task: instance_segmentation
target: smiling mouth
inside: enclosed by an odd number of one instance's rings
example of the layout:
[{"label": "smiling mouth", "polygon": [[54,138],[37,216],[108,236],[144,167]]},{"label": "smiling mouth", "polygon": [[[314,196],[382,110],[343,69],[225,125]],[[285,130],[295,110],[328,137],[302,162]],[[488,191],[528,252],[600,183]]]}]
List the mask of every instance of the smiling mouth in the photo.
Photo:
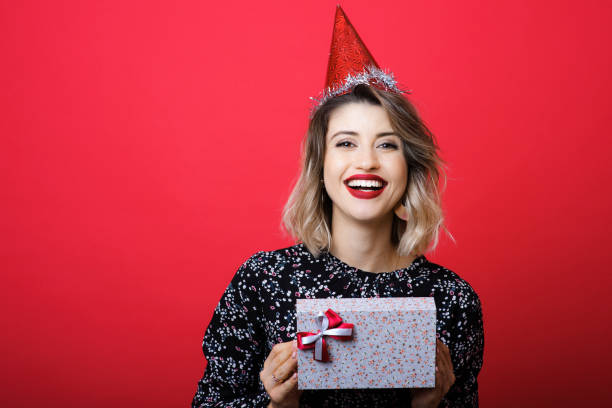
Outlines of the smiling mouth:
[{"label": "smiling mouth", "polygon": [[359,187],[347,186],[351,189],[358,191],[375,191],[380,190],[384,187]]},{"label": "smiling mouth", "polygon": [[387,184],[387,182],[383,180],[366,180],[352,179],[345,182],[348,192],[353,196],[358,199],[373,199],[381,195]]},{"label": "smiling mouth", "polygon": [[355,191],[377,191],[383,189],[387,183],[383,181],[373,180],[350,180],[345,183],[348,188]]}]

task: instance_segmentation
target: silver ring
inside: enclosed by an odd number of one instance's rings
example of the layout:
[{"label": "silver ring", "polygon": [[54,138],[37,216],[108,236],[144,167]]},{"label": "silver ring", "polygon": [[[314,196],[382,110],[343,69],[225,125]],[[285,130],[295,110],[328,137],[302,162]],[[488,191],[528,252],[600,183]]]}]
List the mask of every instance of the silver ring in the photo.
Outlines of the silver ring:
[{"label": "silver ring", "polygon": [[273,381],[278,384],[279,383],[283,382],[283,380],[278,379],[273,373],[272,375]]}]

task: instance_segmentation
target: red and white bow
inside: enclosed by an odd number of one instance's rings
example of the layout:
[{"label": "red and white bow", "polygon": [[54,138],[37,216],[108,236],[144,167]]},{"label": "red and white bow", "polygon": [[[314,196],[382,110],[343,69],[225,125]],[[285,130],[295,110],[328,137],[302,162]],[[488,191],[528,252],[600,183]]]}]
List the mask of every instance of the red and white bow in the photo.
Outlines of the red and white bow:
[{"label": "red and white bow", "polygon": [[343,323],[341,318],[333,310],[329,309],[324,313],[320,311],[316,318],[317,332],[297,332],[297,338],[298,348],[302,350],[310,349],[314,348],[314,359],[320,361],[330,361],[324,336],[328,336],[340,340],[351,340],[354,325],[349,323]]}]

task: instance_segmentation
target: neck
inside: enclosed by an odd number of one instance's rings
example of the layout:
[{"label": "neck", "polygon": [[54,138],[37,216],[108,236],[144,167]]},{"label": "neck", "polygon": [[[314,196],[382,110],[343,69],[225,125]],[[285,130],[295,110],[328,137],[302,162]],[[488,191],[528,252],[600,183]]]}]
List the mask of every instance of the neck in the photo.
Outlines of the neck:
[{"label": "neck", "polygon": [[332,216],[332,239],[330,251],[333,255],[349,265],[368,272],[387,272],[409,266],[415,258],[414,256],[400,256],[391,241],[391,231],[393,219],[393,213],[384,219],[369,223],[358,222],[345,219],[341,216]]}]

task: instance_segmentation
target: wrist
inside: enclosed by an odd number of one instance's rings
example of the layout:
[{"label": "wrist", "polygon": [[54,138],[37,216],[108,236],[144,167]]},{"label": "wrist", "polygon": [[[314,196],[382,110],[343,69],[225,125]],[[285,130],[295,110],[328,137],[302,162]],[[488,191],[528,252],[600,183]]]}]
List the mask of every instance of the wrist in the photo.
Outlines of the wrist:
[{"label": "wrist", "polygon": [[293,407],[293,406],[297,407],[300,405],[298,404],[294,404],[296,405],[291,404],[291,405],[284,404],[280,405],[271,401],[270,402],[267,407],[268,408],[284,408]]},{"label": "wrist", "polygon": [[438,406],[435,404],[417,403],[412,403],[411,406],[411,408],[434,408]]},{"label": "wrist", "polygon": [[438,400],[433,400],[430,398],[426,400],[417,400],[413,399],[411,404],[411,408],[437,408],[439,405],[440,401]]},{"label": "wrist", "polygon": [[441,401],[439,399],[438,401],[418,402],[414,403],[414,401],[411,405],[411,408],[438,408]]}]

